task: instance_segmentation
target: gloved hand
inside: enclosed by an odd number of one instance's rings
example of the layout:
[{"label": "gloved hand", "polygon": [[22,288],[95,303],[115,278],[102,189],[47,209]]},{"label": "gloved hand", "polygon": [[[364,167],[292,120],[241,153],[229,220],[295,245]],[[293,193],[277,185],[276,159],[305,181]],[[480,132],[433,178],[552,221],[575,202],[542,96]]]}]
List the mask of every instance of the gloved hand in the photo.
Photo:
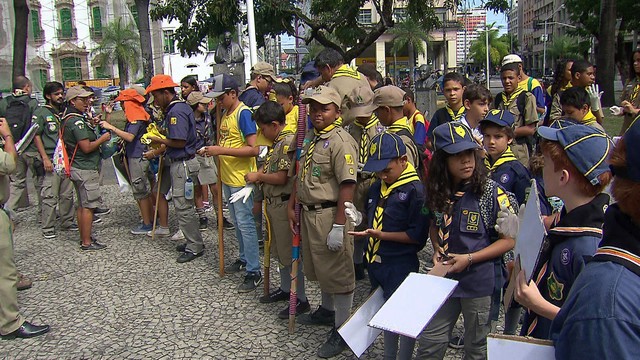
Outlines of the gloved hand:
[{"label": "gloved hand", "polygon": [[268,147],[263,145],[262,144],[259,148],[258,160],[260,161],[264,161],[267,155],[268,151]]},{"label": "gloved hand", "polygon": [[345,225],[333,224],[332,230],[330,232],[327,237],[327,247],[332,251],[340,251],[343,247],[343,239],[344,229]]},{"label": "gloved hand", "polygon": [[[515,239],[519,229],[520,213],[517,215],[512,212],[505,206],[501,205],[496,222],[495,229],[498,233],[512,239]],[[525,205],[521,205],[520,210],[523,214]]]},{"label": "gloved hand", "polygon": [[601,110],[601,102],[600,100],[603,93],[599,89],[599,85],[597,84],[593,84],[587,87],[586,86],[586,90],[589,95],[591,106],[591,111],[594,112]]},{"label": "gloved hand", "polygon": [[345,215],[354,226],[357,226],[361,224],[363,218],[362,214],[358,211],[353,203],[349,202],[344,202],[345,208]]},{"label": "gloved hand", "polygon": [[609,109],[612,114],[612,115],[616,116],[620,116],[624,114],[623,108],[616,106],[611,106]]},{"label": "gloved hand", "polygon": [[255,188],[254,184],[250,184],[245,186],[245,187],[231,195],[229,199],[230,203],[234,203],[241,199],[243,203],[246,203],[248,199],[252,193]]}]

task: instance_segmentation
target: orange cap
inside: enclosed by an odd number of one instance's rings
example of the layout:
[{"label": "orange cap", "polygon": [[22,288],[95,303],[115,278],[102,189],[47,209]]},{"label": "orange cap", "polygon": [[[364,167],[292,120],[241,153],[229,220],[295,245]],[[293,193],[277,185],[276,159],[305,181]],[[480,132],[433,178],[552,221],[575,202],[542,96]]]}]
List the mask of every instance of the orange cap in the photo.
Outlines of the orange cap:
[{"label": "orange cap", "polygon": [[150,84],[146,89],[146,95],[153,91],[161,89],[177,87],[180,85],[176,83],[172,80],[171,76],[163,74],[159,74],[152,77]]},{"label": "orange cap", "polygon": [[115,101],[135,101],[142,104],[145,102],[145,98],[139,94],[136,90],[137,89],[130,88],[120,91],[118,95],[114,100]]}]

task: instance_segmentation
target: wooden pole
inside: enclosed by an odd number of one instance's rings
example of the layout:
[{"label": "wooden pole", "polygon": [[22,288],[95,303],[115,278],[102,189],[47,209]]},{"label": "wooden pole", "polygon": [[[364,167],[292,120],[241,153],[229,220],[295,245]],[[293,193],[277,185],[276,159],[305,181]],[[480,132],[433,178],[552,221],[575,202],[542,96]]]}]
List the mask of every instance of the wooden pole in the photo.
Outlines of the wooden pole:
[{"label": "wooden pole", "polygon": [[162,172],[164,165],[163,160],[165,155],[161,155],[159,159],[158,177],[157,181],[157,185],[156,198],[154,210],[154,216],[152,230],[152,240],[156,239],[155,238],[155,234],[157,222],[158,211],[159,201],[161,194],[160,187],[161,189],[161,184]]},{"label": "wooden pole", "polygon": [[[215,157],[218,174],[218,182],[216,187],[217,197],[217,216],[218,236],[219,258],[219,274],[222,278],[225,274],[224,267],[224,238],[223,240],[224,230],[223,204],[222,193],[222,184],[221,177],[222,169],[221,169],[219,156]],[[221,116],[220,105],[216,103],[216,145],[220,145],[220,128]]]}]

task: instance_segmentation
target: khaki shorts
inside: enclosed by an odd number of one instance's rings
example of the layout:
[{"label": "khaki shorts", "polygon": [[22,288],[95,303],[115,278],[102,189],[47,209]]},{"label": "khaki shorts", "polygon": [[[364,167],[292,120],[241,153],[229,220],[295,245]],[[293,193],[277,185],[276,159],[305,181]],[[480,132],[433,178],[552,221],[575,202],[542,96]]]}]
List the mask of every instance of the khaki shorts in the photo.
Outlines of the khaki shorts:
[{"label": "khaki shorts", "polygon": [[332,228],[338,207],[334,207],[312,211],[302,211],[301,218],[301,230],[304,271],[307,278],[312,281],[318,281],[322,291],[329,293],[349,293],[355,289],[355,273],[353,259],[354,246],[353,237],[346,233],[351,229],[347,224],[344,229],[344,244],[343,249],[335,252],[328,249],[326,244],[328,235]]},{"label": "khaki shorts", "polygon": [[143,199],[151,195],[151,184],[149,178],[149,161],[143,158],[129,158],[128,161],[131,184],[133,195],[136,200]]},{"label": "khaki shorts", "polygon": [[97,170],[84,170],[71,167],[71,174],[70,178],[75,188],[79,204],[79,207],[83,208],[92,209],[98,208],[102,203],[100,186],[100,176]]},{"label": "khaki shorts", "polygon": [[270,244],[271,254],[276,256],[282,266],[290,266],[292,262],[292,234],[289,226],[287,210],[288,208],[288,201],[283,202],[279,197],[271,203],[267,200],[266,210],[268,230],[268,233],[270,237]]},{"label": "khaki shorts", "polygon": [[214,158],[210,156],[204,156],[196,155],[196,158],[200,164],[200,168],[198,174],[198,180],[201,185],[217,184],[217,178],[218,177],[216,164]]}]

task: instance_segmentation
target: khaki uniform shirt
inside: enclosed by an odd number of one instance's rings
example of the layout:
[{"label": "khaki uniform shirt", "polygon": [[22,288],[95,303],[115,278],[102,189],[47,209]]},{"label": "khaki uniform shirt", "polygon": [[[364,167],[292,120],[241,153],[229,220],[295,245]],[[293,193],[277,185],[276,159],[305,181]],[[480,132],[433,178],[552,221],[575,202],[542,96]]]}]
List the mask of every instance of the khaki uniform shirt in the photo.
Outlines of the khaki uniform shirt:
[{"label": "khaki uniform shirt", "polygon": [[[288,153],[290,145],[295,139],[295,134],[291,133],[276,143],[275,143],[266,158],[263,168],[265,173],[269,174],[276,173],[280,171],[289,171],[292,163]],[[286,195],[291,195],[293,183],[295,181],[293,177],[289,177],[286,184],[282,185],[276,185],[264,183],[262,187],[265,198],[269,198],[280,197]]]},{"label": "khaki uniform shirt", "polygon": [[[508,106],[501,105],[501,110],[507,110],[513,114],[515,119],[513,127],[515,129],[522,126],[539,123],[536,105],[536,100],[534,95],[528,92],[525,92],[527,99],[525,106],[525,113],[521,114],[517,106],[517,98],[510,102]],[[527,145],[523,138],[517,138],[511,148],[516,158],[528,168],[529,154]],[[500,94],[496,96],[502,96]]]},{"label": "khaki uniform shirt", "polygon": [[[342,126],[345,127],[355,121],[355,117],[351,116],[347,107],[347,101],[348,96],[355,88],[363,86],[370,87],[366,77],[362,74],[351,68],[346,65],[342,65],[336,72],[336,73],[326,85],[335,89],[339,94],[342,100],[341,106],[343,123]],[[350,74],[348,75],[340,75],[342,74]]]},{"label": "khaki uniform shirt", "polygon": [[304,142],[300,165],[304,167],[309,147],[312,141],[316,141],[315,149],[311,155],[311,162],[305,175],[299,174],[297,188],[297,196],[299,203],[307,205],[314,205],[326,202],[338,202],[340,184],[344,182],[356,182],[357,166],[357,145],[353,137],[340,127],[336,127],[327,133],[315,137],[312,129]]},{"label": "khaki uniform shirt", "polygon": [[[359,126],[355,121],[349,128],[349,132],[356,142],[358,150],[358,162],[360,165],[360,169],[366,163],[366,159],[361,158],[361,140],[365,131],[368,137],[368,141],[364,153],[368,158],[371,139],[385,130],[383,125],[378,121],[368,124],[364,127]],[[354,195],[354,204],[358,210],[364,214],[366,214],[366,203],[368,196],[368,191],[371,185],[375,180],[375,176],[371,173],[363,174],[359,171],[358,173],[356,189]]]},{"label": "khaki uniform shirt", "polygon": [[10,182],[9,175],[15,172],[16,166],[16,162],[13,156],[0,148],[0,204],[4,205],[9,197],[9,186]]}]

